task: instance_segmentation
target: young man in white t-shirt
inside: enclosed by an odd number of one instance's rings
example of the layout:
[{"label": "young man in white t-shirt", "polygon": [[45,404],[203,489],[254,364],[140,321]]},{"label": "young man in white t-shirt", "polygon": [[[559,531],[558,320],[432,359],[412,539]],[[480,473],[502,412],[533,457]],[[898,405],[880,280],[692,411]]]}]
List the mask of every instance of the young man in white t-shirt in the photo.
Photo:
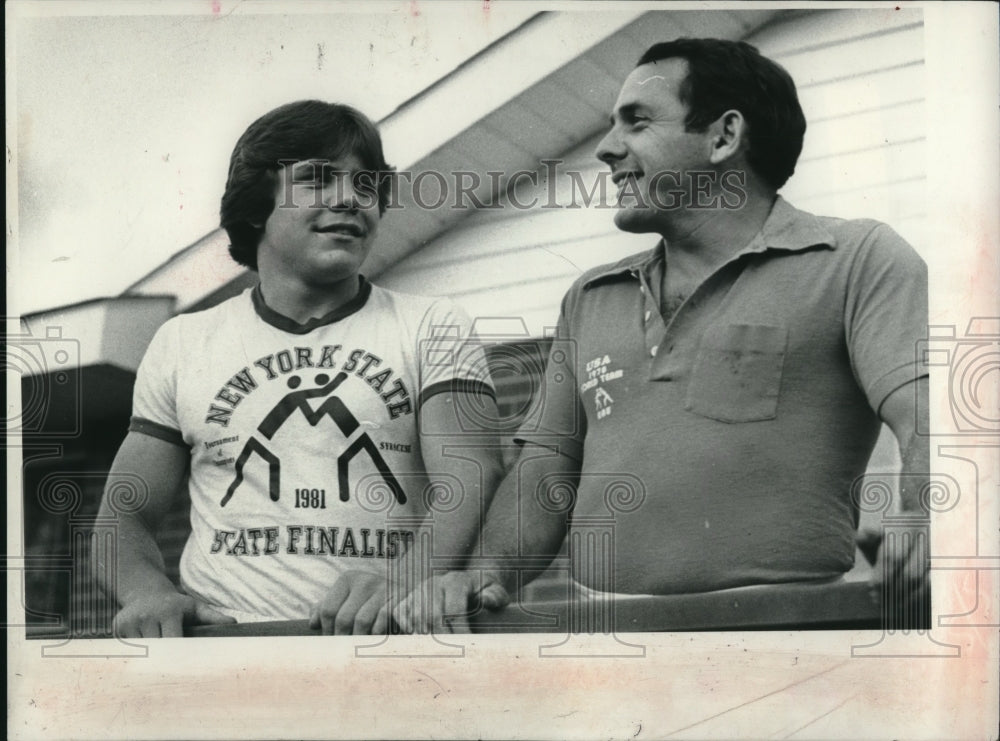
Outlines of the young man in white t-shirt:
[{"label": "young man in white t-shirt", "polygon": [[[131,428],[114,462],[101,512],[111,516],[116,482],[137,475],[148,487],[143,508],[120,516],[116,583],[105,584],[121,604],[114,631],[122,637],[180,636],[185,624],[310,618],[313,627],[332,634],[373,634],[388,630],[390,599],[414,584],[389,584],[391,574],[425,574],[430,556],[466,557],[501,473],[497,448],[481,420],[496,416],[495,398],[482,350],[468,341],[469,320],[448,301],[398,294],[369,284],[359,271],[374,242],[387,201],[391,176],[375,125],[351,107],[306,100],[277,108],[253,123],[236,144],[222,201],[221,224],[230,235],[232,258],[259,273],[259,285],[206,311],[176,317],[159,328],[137,373]],[[181,590],[167,578],[154,533],[186,481],[191,503],[191,532],[180,562]],[[469,424],[478,422],[478,445],[449,453],[448,445],[468,441]],[[478,412],[460,420],[462,408]]]}]

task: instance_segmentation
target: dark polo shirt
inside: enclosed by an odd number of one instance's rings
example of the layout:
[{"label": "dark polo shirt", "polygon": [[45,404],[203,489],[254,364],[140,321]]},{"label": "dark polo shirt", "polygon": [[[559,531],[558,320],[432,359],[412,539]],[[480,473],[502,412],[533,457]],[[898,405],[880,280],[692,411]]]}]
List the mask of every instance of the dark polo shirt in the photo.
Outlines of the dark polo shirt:
[{"label": "dark polo shirt", "polygon": [[877,411],[891,392],[927,373],[916,364],[916,341],[927,334],[927,267],[911,247],[886,225],[874,221],[821,218],[797,210],[779,197],[758,237],[707,279],[667,320],[660,313],[659,289],[664,268],[662,247],[589,271],[576,281],[563,300],[558,338],[550,353],[540,417],[529,419],[518,438],[557,449],[580,462],[581,470],[572,527],[615,514],[612,573],[577,565],[575,578],[590,587],[636,593],[694,592],[737,586],[835,577],[853,567],[857,507],[851,501],[851,482],[863,473],[881,427]]}]

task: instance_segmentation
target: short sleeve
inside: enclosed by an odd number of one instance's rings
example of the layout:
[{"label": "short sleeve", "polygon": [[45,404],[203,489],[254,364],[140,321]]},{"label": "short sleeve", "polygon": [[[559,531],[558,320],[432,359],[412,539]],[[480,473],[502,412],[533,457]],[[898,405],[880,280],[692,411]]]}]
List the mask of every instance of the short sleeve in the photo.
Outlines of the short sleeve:
[{"label": "short sleeve", "polygon": [[580,462],[583,460],[583,448],[586,431],[586,418],[577,390],[577,377],[578,357],[577,346],[571,329],[572,297],[575,287],[563,299],[555,336],[550,347],[544,373],[537,397],[514,439],[519,444],[529,443],[542,446]]},{"label": "short sleeve", "polygon": [[461,392],[487,395],[495,401],[496,396],[483,343],[473,335],[470,318],[460,307],[445,298],[434,302],[426,313],[419,329],[415,351],[419,360],[419,406],[436,394]]},{"label": "short sleeve", "polygon": [[132,415],[129,430],[152,436],[180,446],[187,447],[182,434],[177,409],[177,362],[181,356],[178,344],[178,321],[174,319],[167,322],[156,332],[139,366],[134,389]]},{"label": "short sleeve", "polygon": [[863,242],[851,268],[845,307],[845,335],[855,376],[867,397],[872,409],[878,413],[883,402],[896,389],[927,374],[926,367],[918,362],[917,342],[926,337],[928,318],[928,288],[926,264],[911,246],[889,227],[879,223]]}]

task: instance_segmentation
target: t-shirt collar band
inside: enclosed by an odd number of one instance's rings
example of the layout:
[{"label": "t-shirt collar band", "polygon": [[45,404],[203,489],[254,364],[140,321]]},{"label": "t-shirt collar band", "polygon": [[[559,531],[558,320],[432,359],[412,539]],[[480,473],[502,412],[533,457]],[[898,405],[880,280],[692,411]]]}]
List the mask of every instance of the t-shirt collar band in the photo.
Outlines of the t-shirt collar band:
[{"label": "t-shirt collar band", "polygon": [[334,323],[355,313],[364,307],[370,297],[372,286],[363,276],[359,275],[359,289],[357,294],[349,301],[323,316],[311,319],[304,323],[300,323],[275,311],[265,303],[260,284],[254,287],[251,296],[254,309],[260,318],[267,323],[283,331],[295,334],[305,334],[319,327]]}]

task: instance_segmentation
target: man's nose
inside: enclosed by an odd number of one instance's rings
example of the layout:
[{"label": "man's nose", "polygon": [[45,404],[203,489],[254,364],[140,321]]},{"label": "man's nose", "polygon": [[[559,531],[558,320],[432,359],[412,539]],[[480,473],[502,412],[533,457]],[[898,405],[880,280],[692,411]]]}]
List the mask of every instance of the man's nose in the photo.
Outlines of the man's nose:
[{"label": "man's nose", "polygon": [[610,165],[614,162],[622,159],[625,155],[625,151],[617,131],[617,127],[612,127],[604,137],[600,141],[597,146],[595,154],[597,158],[606,164]]},{"label": "man's nose", "polygon": [[356,210],[360,208],[360,202],[358,188],[351,173],[347,172],[338,173],[324,189],[323,196],[324,205],[328,208],[335,210]]}]

